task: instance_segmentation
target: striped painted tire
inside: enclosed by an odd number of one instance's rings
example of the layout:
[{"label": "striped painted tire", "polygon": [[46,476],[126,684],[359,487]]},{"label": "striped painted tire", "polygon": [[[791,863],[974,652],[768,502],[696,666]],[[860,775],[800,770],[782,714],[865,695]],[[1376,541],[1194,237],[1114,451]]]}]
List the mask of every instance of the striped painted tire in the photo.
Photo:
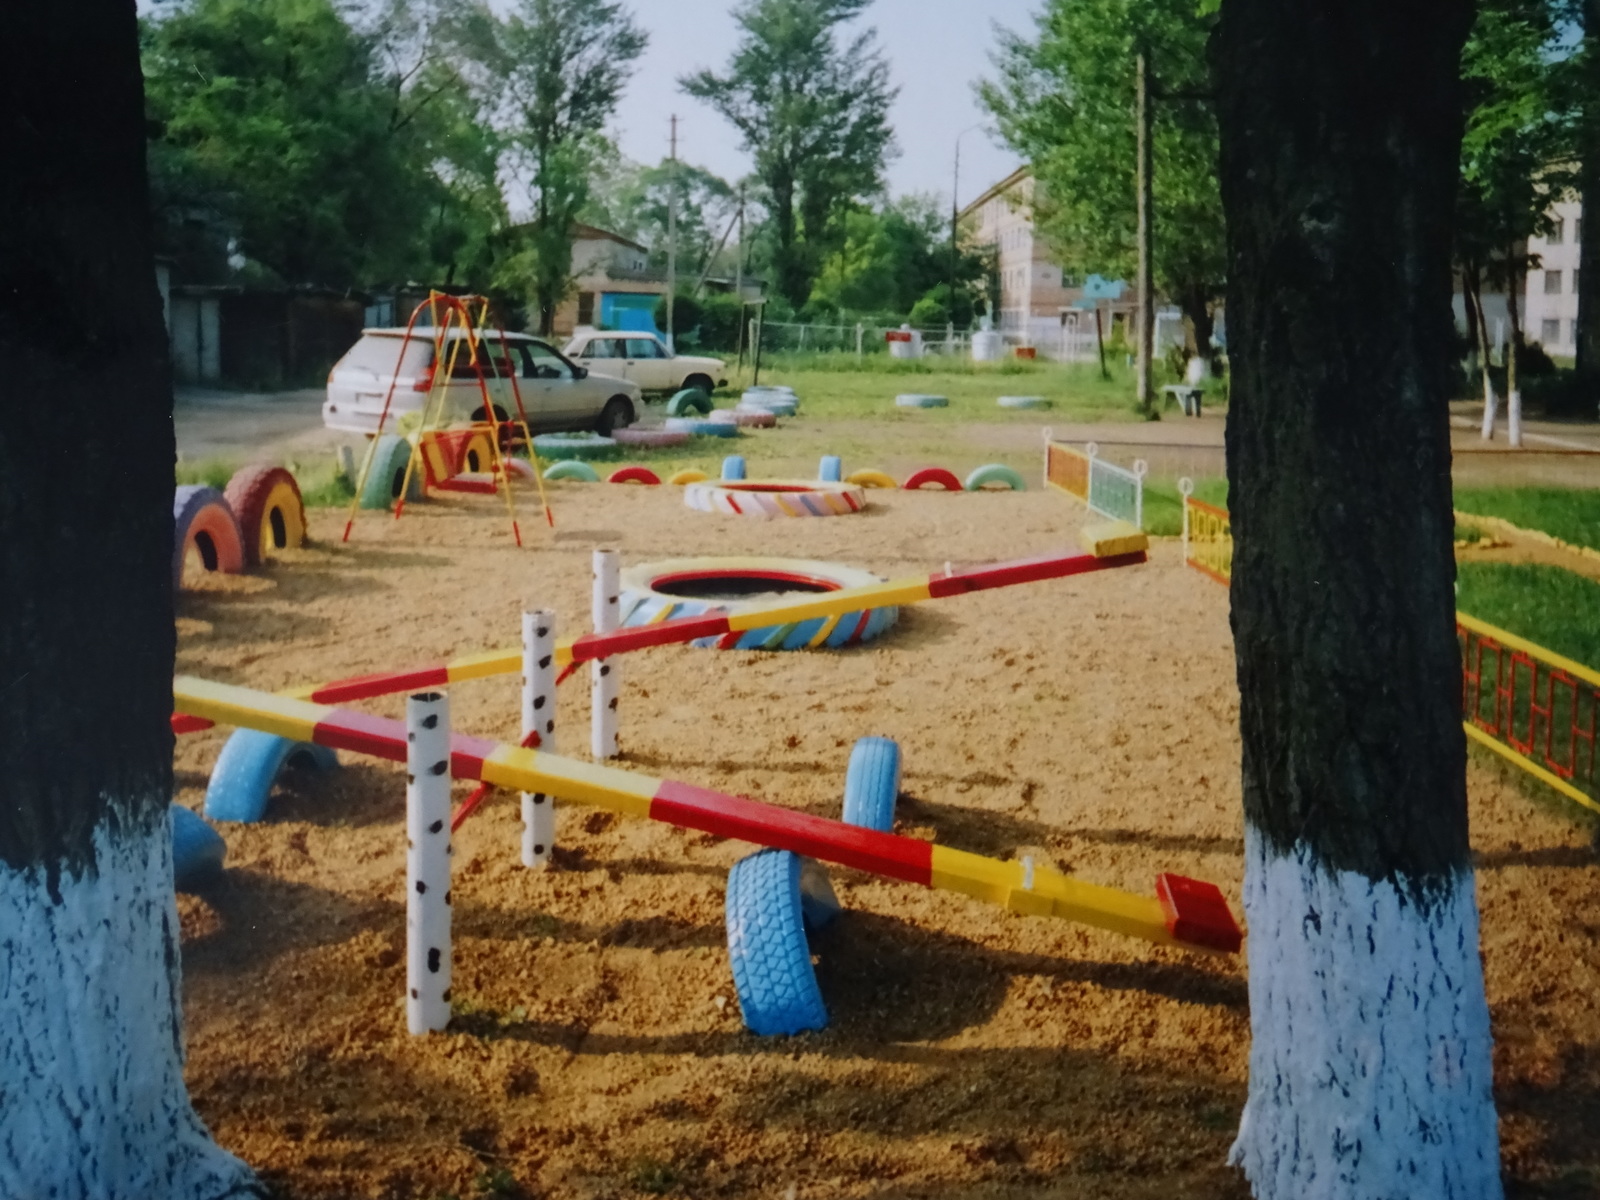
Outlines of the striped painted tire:
[{"label": "striped painted tire", "polygon": [[709,414],[713,407],[712,399],[706,392],[698,388],[686,388],[676,393],[667,403],[666,412],[669,417],[685,417],[692,413]]},{"label": "striped painted tire", "polygon": [[1002,408],[1032,410],[1053,408],[1053,401],[1041,396],[1002,396],[997,399],[997,405]]},{"label": "striped painted tire", "polygon": [[931,485],[947,491],[958,492],[964,490],[962,482],[949,470],[936,467],[925,467],[914,472],[903,484],[903,490],[918,490]]},{"label": "striped painted tire", "polygon": [[882,832],[893,832],[895,808],[901,781],[901,757],[899,745],[889,738],[866,737],[858,740],[852,751],[846,777],[842,820],[847,823]]},{"label": "striped painted tire", "polygon": [[759,1036],[790,1035],[827,1028],[828,1018],[807,942],[801,889],[802,859],[789,851],[765,850],[738,861],[729,873],[725,904],[727,944],[740,1009],[746,1027]]},{"label": "striped painted tire", "polygon": [[585,462],[573,460],[568,460],[555,463],[544,471],[543,478],[547,481],[559,481],[566,480],[591,483],[600,481],[600,476],[593,466]]},{"label": "striped painted tire", "polygon": [[690,440],[691,435],[679,432],[670,432],[664,429],[637,429],[626,428],[615,430],[611,436],[613,441],[621,445],[660,448],[682,445]]},{"label": "striped painted tire", "polygon": [[[377,438],[360,496],[360,508],[386,510],[399,498],[405,479],[413,448],[405,436],[386,434]],[[423,495],[422,469],[420,465],[412,472],[406,500],[410,502],[421,500]]]},{"label": "striped painted tire", "polygon": [[866,505],[863,489],[853,484],[816,481],[747,480],[708,482],[688,485],[685,495],[686,506],[698,511],[738,515],[760,519],[787,517],[826,517],[859,513]]},{"label": "striped painted tire", "polygon": [[338,766],[337,754],[327,748],[253,730],[239,730],[230,736],[214,766],[207,790],[204,807],[205,817],[215,821],[254,823],[263,819],[274,783],[284,766],[306,766],[320,771]]},{"label": "striped painted tire", "polygon": [[896,406],[901,408],[918,409],[942,408],[948,406],[949,402],[947,397],[939,395],[919,394],[902,394],[897,396],[895,402]]},{"label": "striped painted tire", "polygon": [[729,410],[718,410],[711,419],[730,422],[741,428],[771,428],[777,426],[778,415],[790,415],[762,408],[748,409],[741,405]]},{"label": "striped painted tire", "polygon": [[683,486],[704,481],[710,478],[705,471],[695,468],[683,468],[668,478],[667,483],[674,486]]},{"label": "striped painted tire", "polygon": [[846,481],[864,488],[879,489],[898,489],[899,485],[892,477],[883,471],[868,469],[854,472],[846,477]]},{"label": "striped painted tire", "polygon": [[739,428],[737,424],[698,418],[668,418],[663,424],[668,431],[685,433],[695,436],[707,436],[727,438],[739,436]]},{"label": "striped painted tire", "polygon": [[[710,580],[731,575],[744,580],[770,578],[778,591],[784,582],[802,580],[815,592],[860,587],[883,582],[877,575],[841,564],[773,557],[721,557],[680,559],[636,565],[623,569],[620,616],[623,627],[636,627],[715,611],[736,613],[770,601],[773,596],[750,596],[744,599],[699,599],[670,594],[657,587],[696,576]],[[870,641],[891,629],[898,622],[899,608],[889,606],[849,612],[834,618],[814,618],[786,625],[767,626],[723,636],[699,639],[693,644],[703,648],[786,650],[845,647]]]},{"label": "striped painted tire", "polygon": [[660,485],[662,481],[656,473],[645,467],[635,465],[621,468],[613,472],[607,479],[607,483],[620,484],[629,484]]},{"label": "striped painted tire", "polygon": [[542,457],[561,460],[586,458],[605,454],[616,449],[618,443],[615,439],[592,433],[551,433],[534,437],[535,448]]},{"label": "striped painted tire", "polygon": [[975,468],[965,479],[965,491],[977,491],[989,486],[1002,485],[1014,491],[1026,491],[1026,484],[1020,473],[1003,464],[988,464]]},{"label": "striped painted tire", "polygon": [[245,553],[238,523],[222,492],[214,488],[198,485],[185,485],[175,488],[174,499],[175,536],[172,563],[174,588],[181,588],[186,561],[191,553],[198,553],[205,570],[236,574],[243,570]]},{"label": "striped painted tire", "polygon": [[181,805],[173,804],[169,806],[169,824],[171,836],[175,889],[189,893],[222,871],[226,855],[226,845],[221,836],[201,817]]},{"label": "striped painted tire", "polygon": [[299,487],[292,473],[280,466],[255,465],[241,468],[228,482],[224,495],[239,523],[245,567],[255,567],[278,550],[303,546],[306,540],[306,517]]}]

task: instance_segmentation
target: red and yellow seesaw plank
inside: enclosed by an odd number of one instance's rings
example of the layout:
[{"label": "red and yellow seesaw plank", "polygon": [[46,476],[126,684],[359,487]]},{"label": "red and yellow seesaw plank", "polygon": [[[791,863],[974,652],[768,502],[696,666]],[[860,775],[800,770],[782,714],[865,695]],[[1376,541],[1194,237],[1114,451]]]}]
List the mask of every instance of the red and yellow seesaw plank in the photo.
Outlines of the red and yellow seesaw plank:
[{"label": "red and yellow seesaw plank", "polygon": [[[1157,878],[1157,896],[1147,897],[1078,881],[1052,870],[970,854],[899,835],[879,832],[678,782],[569,759],[534,750],[458,735],[452,741],[451,771],[454,778],[477,780],[512,791],[539,793],[729,838],[794,852],[889,878],[957,892],[1026,914],[1054,916],[1162,944],[1232,953],[1239,949],[1243,934],[1216,886],[1165,873]],[[403,723],[304,700],[181,676],[173,684],[178,712],[219,724],[243,727],[397,762],[406,761],[406,738]]]},{"label": "red and yellow seesaw plank", "polygon": [[[1146,534],[1123,522],[1085,527],[1081,532],[1084,551],[1003,562],[802,597],[732,614],[712,613],[563,640],[556,645],[556,665],[562,668],[648,648],[734,634],[879,607],[907,605],[975,592],[1141,564],[1147,560]],[[520,672],[523,652],[518,648],[484,652],[424,667],[368,675],[290,690],[285,695],[324,704],[339,704]],[[177,734],[209,729],[211,722],[181,714],[172,719]]]}]

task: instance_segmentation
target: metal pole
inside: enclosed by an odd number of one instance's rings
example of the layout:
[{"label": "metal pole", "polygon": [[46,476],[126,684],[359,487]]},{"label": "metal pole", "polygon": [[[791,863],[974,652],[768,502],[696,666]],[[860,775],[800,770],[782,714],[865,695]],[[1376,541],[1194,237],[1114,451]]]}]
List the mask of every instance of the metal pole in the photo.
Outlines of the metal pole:
[{"label": "metal pole", "polygon": [[1152,114],[1150,104],[1147,54],[1142,46],[1136,56],[1137,192],[1137,214],[1139,322],[1137,372],[1137,397],[1141,411],[1148,417],[1155,415],[1153,368],[1154,336],[1153,243],[1152,216],[1153,199]]}]

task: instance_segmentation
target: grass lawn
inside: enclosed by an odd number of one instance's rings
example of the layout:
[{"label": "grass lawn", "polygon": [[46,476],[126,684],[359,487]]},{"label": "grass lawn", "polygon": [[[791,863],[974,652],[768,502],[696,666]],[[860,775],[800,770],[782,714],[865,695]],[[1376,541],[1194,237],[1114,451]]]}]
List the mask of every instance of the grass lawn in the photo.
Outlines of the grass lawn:
[{"label": "grass lawn", "polygon": [[[1176,480],[1160,479],[1146,479],[1144,493],[1144,527],[1151,536],[1179,536],[1182,532],[1182,500]],[[1220,476],[1194,479],[1194,499],[1218,507],[1226,507],[1228,488],[1226,479]]]},{"label": "grass lawn", "polygon": [[1484,488],[1456,489],[1454,507],[1463,512],[1501,518],[1525,529],[1538,530],[1573,544],[1600,549],[1600,488],[1586,489],[1532,487],[1528,488]]},{"label": "grass lawn", "polygon": [[1470,562],[1458,566],[1457,605],[1459,610],[1600,671],[1600,582],[1549,565]]}]

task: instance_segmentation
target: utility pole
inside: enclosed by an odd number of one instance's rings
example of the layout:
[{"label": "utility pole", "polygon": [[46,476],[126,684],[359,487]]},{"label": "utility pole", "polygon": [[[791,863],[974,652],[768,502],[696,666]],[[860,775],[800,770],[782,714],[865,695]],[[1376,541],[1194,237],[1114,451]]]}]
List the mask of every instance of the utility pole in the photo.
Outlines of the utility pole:
[{"label": "utility pole", "polygon": [[1143,414],[1150,419],[1155,418],[1153,367],[1155,312],[1153,281],[1153,245],[1152,212],[1153,205],[1152,112],[1150,103],[1148,55],[1142,44],[1136,54],[1136,80],[1137,165],[1136,169],[1139,318],[1136,383],[1138,404]]},{"label": "utility pole", "polygon": [[735,294],[743,304],[743,292],[744,280],[743,276],[745,245],[745,185],[742,181],[739,188],[738,211],[738,239],[736,253]]},{"label": "utility pole", "polygon": [[668,273],[666,306],[667,310],[667,343],[675,354],[675,312],[677,233],[677,140],[678,118],[675,113],[670,120],[671,129],[668,186]]}]

